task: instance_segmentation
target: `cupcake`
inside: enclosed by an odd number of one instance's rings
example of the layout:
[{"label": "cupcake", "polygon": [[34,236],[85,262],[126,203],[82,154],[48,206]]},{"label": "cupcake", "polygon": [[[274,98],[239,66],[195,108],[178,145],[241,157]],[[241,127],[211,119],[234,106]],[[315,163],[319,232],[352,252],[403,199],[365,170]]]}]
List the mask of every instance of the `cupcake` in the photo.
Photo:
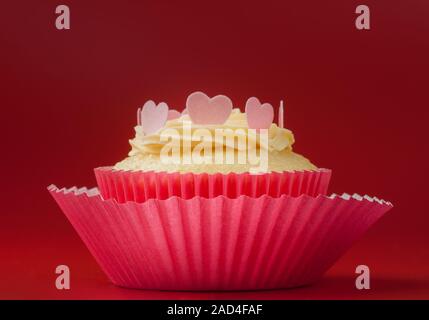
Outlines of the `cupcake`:
[{"label": "cupcake", "polygon": [[[96,168],[95,172],[99,188],[104,198],[114,198],[120,202],[131,200],[141,202],[151,198],[164,199],[174,196],[190,199],[195,196],[212,197],[223,195],[233,198],[243,195],[255,197],[262,195],[277,197],[285,194],[295,196],[302,194],[315,195],[326,194],[331,174],[330,170],[317,167],[306,158],[294,152],[292,148],[295,141],[293,133],[289,130],[273,123],[274,114],[273,107],[267,103],[261,104],[257,98],[250,98],[246,104],[245,112],[233,108],[230,100],[224,96],[217,96],[211,99],[201,92],[195,92],[188,97],[185,112],[180,113],[169,109],[165,103],[160,103],[157,107],[153,101],[147,102],[138,114],[138,124],[135,128],[135,136],[130,142],[131,150],[126,158],[113,166]],[[157,121],[160,113],[164,116],[157,126],[152,126]],[[226,110],[221,118],[214,119],[217,113],[221,113]],[[210,108],[218,112],[213,115],[209,113]],[[145,122],[152,125],[148,130]]]},{"label": "cupcake", "polygon": [[112,167],[95,168],[99,188],[57,188],[54,184],[47,188],[108,277],[116,285],[133,288],[165,290],[254,290],[295,287],[314,283],[372,225],[392,207],[391,203],[374,197],[344,194],[327,196],[326,192],[331,174],[330,170],[318,168],[307,159],[291,150],[295,139],[291,131],[283,128],[282,107],[277,125],[273,123],[274,113],[271,105],[250,97],[243,112],[233,108],[230,100],[224,96],[209,97],[198,92],[188,96],[185,112],[169,111],[167,104],[149,101],[139,110],[135,138],[130,141],[132,149],[128,157]]}]

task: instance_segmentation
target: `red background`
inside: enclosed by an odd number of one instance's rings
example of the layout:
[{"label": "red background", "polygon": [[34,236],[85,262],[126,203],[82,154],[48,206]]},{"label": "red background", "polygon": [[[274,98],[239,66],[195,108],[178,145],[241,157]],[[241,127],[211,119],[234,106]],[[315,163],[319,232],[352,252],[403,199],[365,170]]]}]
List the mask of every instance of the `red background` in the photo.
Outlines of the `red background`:
[{"label": "red background", "polygon": [[[429,2],[424,0],[400,1],[363,1],[371,8],[371,31],[358,31],[354,24],[356,7],[362,1],[239,1],[3,1],[0,13],[0,85],[2,153],[1,159],[2,179],[0,226],[0,298],[64,299],[75,298],[226,298],[365,298],[429,298],[429,242],[426,181],[429,156],[427,148],[429,39]],[[240,107],[252,95],[276,105],[281,98],[286,102],[285,123],[296,135],[295,151],[307,155],[316,165],[333,169],[332,192],[354,192],[373,195],[392,201],[395,207],[364,236],[328,273],[319,284],[301,289],[260,292],[211,293],[158,292],[121,289],[110,284],[45,188],[52,183],[62,186],[91,186],[95,184],[92,168],[102,165],[110,165],[125,157],[129,149],[128,139],[133,136],[136,109],[148,99],[165,102],[181,110],[189,93],[200,89],[210,95],[225,93]],[[354,288],[355,268],[359,264],[369,265],[371,272],[371,290],[359,291]],[[55,266],[66,263],[71,269],[71,291],[55,290]],[[66,3],[71,8],[71,30],[60,31],[55,28],[55,6]]]}]

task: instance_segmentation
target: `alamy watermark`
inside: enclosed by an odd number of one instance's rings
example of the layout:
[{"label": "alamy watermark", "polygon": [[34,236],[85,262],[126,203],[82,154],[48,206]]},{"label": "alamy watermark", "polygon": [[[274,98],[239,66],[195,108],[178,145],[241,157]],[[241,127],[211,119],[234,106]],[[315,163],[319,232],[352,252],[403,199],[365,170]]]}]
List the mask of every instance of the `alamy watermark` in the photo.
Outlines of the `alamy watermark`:
[{"label": "alamy watermark", "polygon": [[189,165],[193,164],[222,165],[230,165],[237,164],[250,166],[250,172],[268,172],[268,146],[269,142],[268,129],[220,128],[197,128],[193,129],[191,121],[183,121],[181,130],[174,128],[167,128],[160,131],[160,142],[167,142],[162,148],[160,152],[160,161],[164,164]]}]

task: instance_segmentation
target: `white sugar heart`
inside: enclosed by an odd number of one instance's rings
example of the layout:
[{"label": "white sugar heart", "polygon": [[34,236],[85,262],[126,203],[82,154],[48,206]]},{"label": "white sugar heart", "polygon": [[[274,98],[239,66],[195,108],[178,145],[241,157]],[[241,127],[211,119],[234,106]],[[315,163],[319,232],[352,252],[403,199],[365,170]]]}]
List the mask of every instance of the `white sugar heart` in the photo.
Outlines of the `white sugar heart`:
[{"label": "white sugar heart", "polygon": [[223,95],[218,95],[212,98],[208,97],[207,95],[202,92],[194,92],[188,96],[186,103],[186,108],[189,115],[191,119],[194,124],[207,125],[222,124],[226,122],[231,113],[233,107],[232,102],[229,98]]},{"label": "white sugar heart", "polygon": [[254,129],[268,129],[271,125],[273,121],[274,117],[274,110],[271,104],[267,103],[261,104],[259,100],[255,97],[252,97],[247,100],[245,110],[246,115],[249,128]]},{"label": "white sugar heart", "polygon": [[163,127],[168,117],[168,106],[166,103],[162,102],[156,105],[154,101],[148,100],[144,105],[141,111],[141,125],[144,133],[148,135],[156,132]]}]

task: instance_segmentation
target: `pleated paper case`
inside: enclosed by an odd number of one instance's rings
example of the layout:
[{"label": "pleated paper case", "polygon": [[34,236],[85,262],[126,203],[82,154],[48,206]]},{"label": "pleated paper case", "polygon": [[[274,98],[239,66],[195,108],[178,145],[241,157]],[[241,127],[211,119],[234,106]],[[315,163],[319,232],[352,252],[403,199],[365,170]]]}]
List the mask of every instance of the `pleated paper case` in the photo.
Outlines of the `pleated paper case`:
[{"label": "pleated paper case", "polygon": [[149,199],[167,199],[173,196],[177,196],[187,200],[197,196],[211,198],[223,195],[229,198],[236,198],[243,195],[258,197],[265,194],[274,197],[285,195],[298,196],[302,194],[313,196],[320,194],[326,194],[331,176],[331,169],[322,169],[303,171],[294,171],[276,172],[265,174],[235,173],[224,174],[218,173],[214,174],[202,173],[174,173],[146,171],[130,171],[114,170],[110,167],[100,167],[95,169],[95,173],[99,189],[104,199],[114,198],[119,202],[133,201],[143,202]]},{"label": "pleated paper case", "polygon": [[149,199],[141,203],[129,201],[119,202],[114,199],[103,199],[97,188],[88,190],[84,188],[59,189],[51,185],[48,189],[110,280],[116,285],[132,288],[170,290],[250,290],[294,287],[313,283],[372,225],[393,206],[389,203],[376,198],[354,195],[311,196],[303,194],[297,197],[287,195],[251,197],[243,195],[233,199],[222,195],[211,198],[197,196],[187,199],[175,196],[165,199]]}]

